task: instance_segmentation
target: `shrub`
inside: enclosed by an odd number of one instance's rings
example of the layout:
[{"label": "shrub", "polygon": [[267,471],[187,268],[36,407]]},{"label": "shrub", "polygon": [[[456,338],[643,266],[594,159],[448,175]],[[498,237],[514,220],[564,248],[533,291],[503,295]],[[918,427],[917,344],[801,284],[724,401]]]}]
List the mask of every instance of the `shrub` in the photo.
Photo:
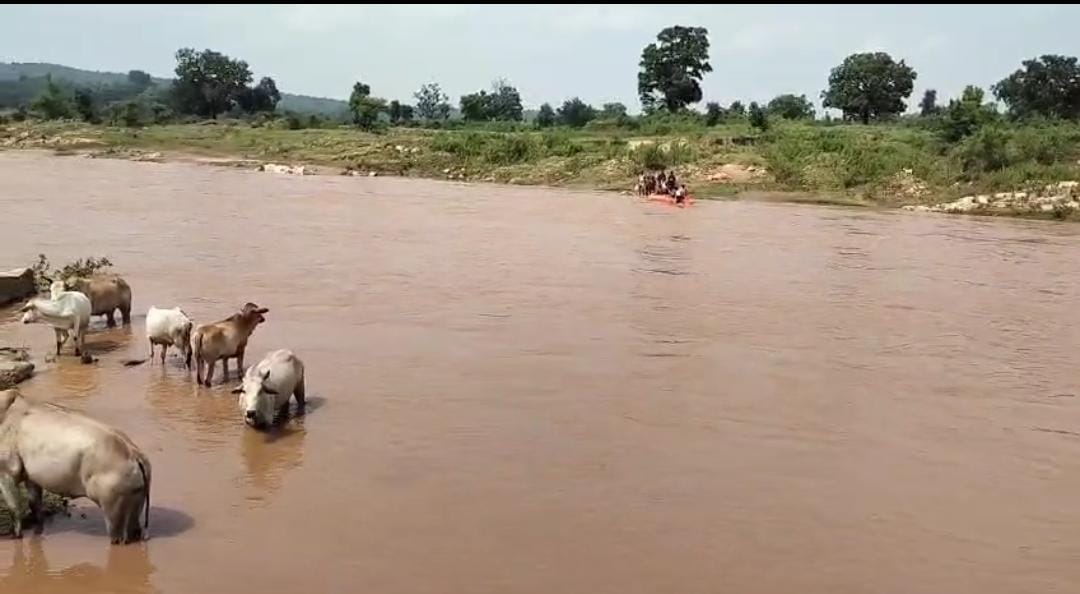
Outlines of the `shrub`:
[{"label": "shrub", "polygon": [[67,279],[71,277],[86,277],[112,265],[111,261],[106,257],[79,259],[67,264],[59,270],[52,268],[50,262],[44,254],[39,254],[38,261],[31,266],[38,290],[42,292],[47,292],[54,281]]}]

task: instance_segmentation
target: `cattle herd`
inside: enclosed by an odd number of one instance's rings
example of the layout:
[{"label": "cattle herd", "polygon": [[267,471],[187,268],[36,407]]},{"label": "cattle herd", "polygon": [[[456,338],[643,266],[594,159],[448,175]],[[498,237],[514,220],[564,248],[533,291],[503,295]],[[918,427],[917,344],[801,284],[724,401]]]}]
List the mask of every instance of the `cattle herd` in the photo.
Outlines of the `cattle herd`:
[{"label": "cattle herd", "polygon": [[[112,544],[139,542],[149,526],[151,466],[147,457],[124,432],[54,404],[32,402],[13,389],[0,392],[0,495],[13,516],[13,536],[20,539],[24,522],[32,523],[39,534],[44,524],[43,490],[69,498],[87,497],[101,508]],[[290,397],[295,397],[299,414],[305,406],[304,364],[291,350],[275,350],[244,372],[243,361],[248,340],[269,310],[250,302],[224,320],[196,326],[181,308],[148,308],[146,330],[152,364],[157,346],[164,365],[169,347],[178,349],[189,371],[194,363],[197,382],[210,387],[217,361],[222,361],[223,381],[228,380],[228,360],[234,357],[242,382],[234,389],[245,424],[258,429],[269,427],[287,417]],[[131,323],[131,288],[117,275],[95,275],[89,278],[74,278],[53,282],[49,297],[33,298],[21,309],[23,323],[45,323],[55,330],[57,356],[69,338],[73,341],[75,354],[88,361],[84,340],[92,315],[105,315],[108,326],[115,326],[115,311],[119,311],[124,324]],[[19,484],[26,488],[30,513],[25,519],[21,515]]]}]

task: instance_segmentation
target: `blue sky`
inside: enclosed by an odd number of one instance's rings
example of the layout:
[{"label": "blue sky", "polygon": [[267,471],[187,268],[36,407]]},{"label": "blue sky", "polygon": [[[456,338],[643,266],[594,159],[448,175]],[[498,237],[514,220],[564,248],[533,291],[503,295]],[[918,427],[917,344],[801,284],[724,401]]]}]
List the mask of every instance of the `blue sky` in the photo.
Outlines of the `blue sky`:
[{"label": "blue sky", "polygon": [[1044,5],[924,6],[768,5],[446,5],[104,6],[0,5],[0,61],[47,61],[96,70],[125,71],[139,68],[160,76],[170,76],[177,47],[212,48],[248,61],[256,76],[273,76],[283,91],[344,98],[356,79],[369,83],[375,95],[408,100],[421,83],[437,80],[455,101],[462,94],[487,87],[494,78],[505,77],[518,87],[527,107],[577,96],[595,104],[618,100],[637,110],[636,77],[641,50],[664,27],[675,24],[703,26],[710,30],[712,72],[703,82],[706,100],[766,100],[781,93],[805,94],[817,103],[830,69],[852,52],[883,50],[908,62],[918,73],[912,105],[926,88],[938,88],[939,99],[957,95],[967,83],[987,87],[1017,68],[1021,60],[1047,53],[1080,54],[1080,7]]}]

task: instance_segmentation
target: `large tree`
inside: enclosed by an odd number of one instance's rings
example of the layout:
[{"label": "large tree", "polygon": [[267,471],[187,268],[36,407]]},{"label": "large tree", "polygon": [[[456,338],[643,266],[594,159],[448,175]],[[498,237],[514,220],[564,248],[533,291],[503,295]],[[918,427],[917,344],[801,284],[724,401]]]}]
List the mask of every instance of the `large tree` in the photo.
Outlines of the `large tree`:
[{"label": "large tree", "polygon": [[933,89],[927,89],[924,94],[919,104],[921,116],[926,117],[936,115],[940,112],[940,108],[937,105],[937,91]]},{"label": "large tree", "polygon": [[177,65],[175,71],[177,78],[174,82],[174,97],[180,112],[201,115],[213,118],[230,108],[252,79],[252,75],[247,63],[241,60],[234,60],[223,54],[208,49],[198,53],[190,48],[182,48],[176,54]]},{"label": "large tree", "polygon": [[401,103],[397,100],[393,100],[388,104],[387,113],[391,123],[395,125],[408,123],[412,121],[414,116],[414,108],[410,105]]},{"label": "large tree", "polygon": [[509,121],[521,121],[523,116],[523,109],[519,92],[507,80],[499,78],[492,83],[489,107],[490,119]]},{"label": "large tree", "polygon": [[1022,67],[992,87],[995,96],[1007,105],[1011,114],[1017,117],[1040,116],[1054,118],[1080,119],[1080,66],[1076,57],[1069,57],[1058,55],[1044,55],[1036,59],[1022,61]]},{"label": "large tree", "polygon": [[560,123],[566,126],[580,128],[596,117],[596,110],[590,105],[586,103],[577,97],[565,101],[557,112],[558,119]]},{"label": "large tree", "polygon": [[544,103],[539,108],[535,121],[537,126],[541,128],[545,128],[553,126],[556,121],[556,115],[554,110],[549,103]]},{"label": "large tree", "polygon": [[643,108],[650,112],[661,106],[670,111],[676,111],[701,100],[702,96],[700,82],[704,74],[713,71],[709,61],[709,45],[707,28],[675,26],[662,30],[657,37],[657,42],[650,44],[643,49],[638,77],[638,91]]},{"label": "large tree", "polygon": [[276,109],[277,104],[280,100],[281,96],[273,79],[269,77],[263,77],[258,84],[253,87],[245,89],[238,94],[236,100],[239,106],[245,111],[249,113],[272,112]]},{"label": "large tree", "polygon": [[429,83],[421,86],[414,96],[417,102],[416,111],[420,118],[430,121],[435,120],[444,120],[449,118],[450,112],[449,98],[446,94],[442,92],[441,87],[436,83]]},{"label": "large tree", "polygon": [[503,79],[498,79],[492,83],[492,92],[481,90],[475,93],[462,96],[460,102],[460,109],[465,120],[472,121],[488,121],[492,120],[519,121],[523,118],[523,109],[518,91]]},{"label": "large tree", "polygon": [[865,124],[871,121],[898,115],[906,109],[904,101],[912,92],[916,73],[902,61],[896,62],[885,52],[853,54],[847,57],[842,64],[832,69],[829,78],[829,88],[822,93],[824,107],[840,109],[846,119],[859,121]]},{"label": "large tree", "polygon": [[768,103],[766,108],[769,114],[777,116],[784,119],[794,120],[801,119],[813,119],[814,115],[814,108],[805,95],[783,94],[774,98]]},{"label": "large tree", "polygon": [[386,100],[370,96],[370,86],[361,82],[355,82],[349,101],[349,108],[353,115],[353,122],[362,129],[369,130],[375,127],[379,114],[386,110]]}]

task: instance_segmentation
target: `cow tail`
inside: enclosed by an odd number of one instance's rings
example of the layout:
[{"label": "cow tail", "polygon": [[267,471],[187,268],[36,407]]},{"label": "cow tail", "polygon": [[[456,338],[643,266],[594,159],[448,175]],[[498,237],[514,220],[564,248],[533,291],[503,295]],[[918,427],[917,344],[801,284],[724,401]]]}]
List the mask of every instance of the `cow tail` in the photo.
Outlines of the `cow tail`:
[{"label": "cow tail", "polygon": [[149,528],[150,502],[150,493],[151,483],[142,460],[136,460],[143,479],[145,491],[144,524],[144,530],[148,532]]}]

